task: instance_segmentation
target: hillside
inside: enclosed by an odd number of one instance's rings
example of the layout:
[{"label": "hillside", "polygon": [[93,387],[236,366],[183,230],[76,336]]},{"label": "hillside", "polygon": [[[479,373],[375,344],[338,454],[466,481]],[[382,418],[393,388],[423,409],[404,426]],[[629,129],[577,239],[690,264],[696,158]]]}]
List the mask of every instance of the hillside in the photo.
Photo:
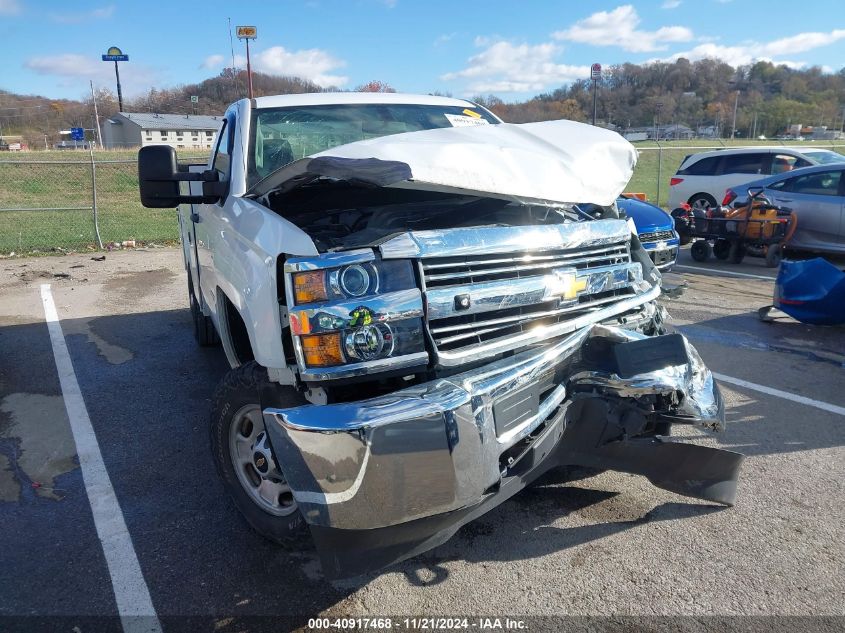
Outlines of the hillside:
[{"label": "hillside", "polygon": [[[45,141],[51,146],[63,138],[57,131],[73,127],[94,128],[93,104],[89,93],[80,100],[52,100],[46,97],[29,95],[18,95],[0,89],[0,135],[21,135],[32,149],[44,149]],[[246,71],[233,72],[226,68],[221,74],[197,84],[182,85],[167,89],[152,89],[145,95],[124,101],[124,111],[211,114],[221,114],[233,102],[246,96]],[[254,95],[259,96],[274,94],[290,94],[323,91],[316,84],[300,78],[275,76],[253,72]],[[101,88],[97,93],[97,103],[100,120],[118,112],[117,97],[109,89]],[[198,96],[198,104],[191,103],[191,96]]]},{"label": "hillside", "polygon": [[[713,126],[724,136],[729,136],[735,101],[737,105],[737,129],[739,137],[764,134],[770,136],[783,133],[790,124],[821,125],[840,130],[845,112],[845,67],[836,73],[823,73],[820,68],[794,69],[763,62],[737,68],[716,60],[691,61],[680,59],[672,63],[622,64],[608,68],[598,90],[598,122],[623,128],[653,125],[658,111],[661,122],[683,124],[695,129],[701,126]],[[42,148],[61,140],[58,130],[75,126],[94,128],[91,96],[86,95],[80,100],[55,100],[40,96],[19,95],[0,90],[0,133],[22,135],[31,148]],[[199,83],[164,89],[151,89],[148,94],[125,102],[126,111],[221,114],[230,103],[246,94],[246,72],[225,69],[221,74]],[[587,79],[522,102],[507,103],[495,95],[476,96],[475,100],[485,104],[507,121],[524,122],[565,118],[584,121],[592,117],[592,84]],[[305,79],[252,73],[255,96],[324,91],[320,87]],[[100,117],[109,116],[117,111],[116,97],[104,87],[97,96]],[[360,89],[386,85],[379,82],[371,82]],[[198,104],[191,104],[190,96],[198,96]]]}]

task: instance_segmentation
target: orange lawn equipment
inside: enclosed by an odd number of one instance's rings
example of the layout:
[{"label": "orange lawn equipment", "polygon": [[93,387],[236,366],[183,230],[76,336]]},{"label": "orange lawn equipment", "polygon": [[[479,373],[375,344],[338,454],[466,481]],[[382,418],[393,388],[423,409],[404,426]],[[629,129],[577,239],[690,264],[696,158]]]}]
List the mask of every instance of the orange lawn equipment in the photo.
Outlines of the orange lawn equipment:
[{"label": "orange lawn equipment", "polygon": [[774,205],[764,196],[762,188],[753,188],[748,190],[749,198],[745,206],[712,208],[705,211],[687,211],[683,218],[676,215],[676,229],[692,241],[691,255],[694,260],[704,263],[712,253],[716,258],[738,264],[747,255],[765,257],[767,267],[778,267],[784,250],[794,232],[798,222],[794,212],[784,210]]}]

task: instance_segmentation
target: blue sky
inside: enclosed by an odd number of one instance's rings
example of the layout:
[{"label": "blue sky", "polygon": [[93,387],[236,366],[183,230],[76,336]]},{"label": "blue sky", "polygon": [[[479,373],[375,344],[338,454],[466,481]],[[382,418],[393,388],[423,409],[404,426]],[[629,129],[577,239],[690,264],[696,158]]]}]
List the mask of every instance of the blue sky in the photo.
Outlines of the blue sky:
[{"label": "blue sky", "polygon": [[[402,92],[448,91],[457,96],[494,93],[509,102],[547,91],[588,75],[590,63],[644,62],[659,59],[717,57],[735,65],[762,59],[799,66],[819,65],[829,72],[845,67],[845,12],[840,0],[819,0],[796,3],[791,0],[657,0],[646,2],[572,2],[561,0],[484,1],[466,0],[229,0],[151,0],[127,2],[103,0],[0,0],[0,41],[4,42],[0,89],[59,98],[80,98],[88,89],[88,81],[114,89],[113,65],[99,60],[109,46],[118,45],[131,59],[120,66],[124,93],[130,97],[150,90],[199,81],[232,64],[227,23],[258,26],[259,39],[252,45],[252,61],[257,71],[304,76],[322,85],[352,88],[371,79],[384,80]],[[243,44],[235,40],[237,63],[242,66]]]}]

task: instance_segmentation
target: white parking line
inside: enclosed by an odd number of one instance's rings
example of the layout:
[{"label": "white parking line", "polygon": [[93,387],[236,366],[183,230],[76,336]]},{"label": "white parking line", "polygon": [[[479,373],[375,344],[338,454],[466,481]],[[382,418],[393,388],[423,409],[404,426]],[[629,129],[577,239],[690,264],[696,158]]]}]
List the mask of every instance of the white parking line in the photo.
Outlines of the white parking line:
[{"label": "white parking line", "polygon": [[839,406],[783,391],[721,374],[713,372],[713,376],[720,381],[753,390],[773,396],[819,409],[836,414],[845,416],[845,407]]},{"label": "white parking line", "polygon": [[775,281],[776,277],[772,276],[767,276],[736,272],[724,269],[715,269],[711,268],[676,264],[674,268],[681,268],[693,271],[704,271],[750,278],[761,279],[769,281]]},{"label": "white parking line", "polygon": [[108,568],[124,633],[160,633],[162,628],[154,609],[123,515],[109,477],[73,367],[51,292],[49,284],[42,284],[41,296],[63,397],[76,447],[81,470],[96,529]]}]

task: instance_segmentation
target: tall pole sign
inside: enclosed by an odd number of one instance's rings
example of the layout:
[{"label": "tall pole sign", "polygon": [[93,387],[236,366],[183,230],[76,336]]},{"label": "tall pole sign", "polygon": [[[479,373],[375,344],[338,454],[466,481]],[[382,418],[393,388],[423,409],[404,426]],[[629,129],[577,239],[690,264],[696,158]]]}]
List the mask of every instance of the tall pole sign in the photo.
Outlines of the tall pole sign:
[{"label": "tall pole sign", "polygon": [[253,89],[250,58],[249,41],[257,38],[257,28],[254,26],[236,26],[236,35],[238,39],[245,40],[246,44],[247,71],[248,79],[248,96],[251,100],[253,97]]},{"label": "tall pole sign", "polygon": [[129,57],[121,51],[121,49],[115,46],[113,46],[108,49],[107,53],[102,55],[102,61],[113,61],[115,69],[117,88],[117,92],[119,104],[119,112],[123,111],[122,93],[119,73],[118,62],[128,61]]},{"label": "tall pole sign", "polygon": [[593,112],[592,123],[595,127],[597,116],[597,84],[602,75],[602,67],[600,63],[594,63],[591,67],[591,79],[593,83]]}]

